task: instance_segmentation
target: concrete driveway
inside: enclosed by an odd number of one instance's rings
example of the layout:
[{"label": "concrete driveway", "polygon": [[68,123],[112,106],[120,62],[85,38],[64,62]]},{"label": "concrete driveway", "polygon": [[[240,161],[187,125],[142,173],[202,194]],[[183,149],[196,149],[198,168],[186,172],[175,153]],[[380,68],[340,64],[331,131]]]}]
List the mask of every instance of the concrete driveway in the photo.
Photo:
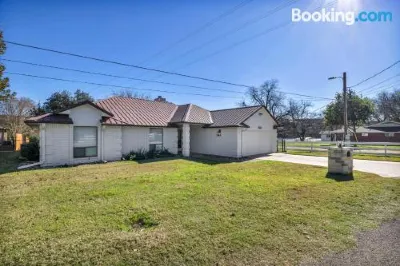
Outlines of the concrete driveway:
[{"label": "concrete driveway", "polygon": [[[400,162],[373,161],[365,160],[360,160],[354,159],[354,170],[371,173],[379,175],[383,177],[396,178],[400,178]],[[293,155],[281,153],[273,153],[269,155],[255,159],[258,160],[268,160],[295,163],[328,167],[328,158],[326,157],[305,156],[299,155]]]}]

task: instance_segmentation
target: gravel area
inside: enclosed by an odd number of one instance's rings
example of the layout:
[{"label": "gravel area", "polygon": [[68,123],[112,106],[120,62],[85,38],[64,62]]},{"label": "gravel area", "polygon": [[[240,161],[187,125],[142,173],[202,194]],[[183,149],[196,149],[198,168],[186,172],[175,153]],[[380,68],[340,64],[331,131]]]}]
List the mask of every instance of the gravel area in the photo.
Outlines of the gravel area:
[{"label": "gravel area", "polygon": [[393,221],[385,223],[378,228],[374,230],[364,232],[357,234],[357,245],[355,248],[342,252],[329,255],[317,262],[307,263],[301,265],[337,265],[344,266],[348,265],[355,266],[368,265],[391,266],[400,265],[400,220],[393,220]]}]

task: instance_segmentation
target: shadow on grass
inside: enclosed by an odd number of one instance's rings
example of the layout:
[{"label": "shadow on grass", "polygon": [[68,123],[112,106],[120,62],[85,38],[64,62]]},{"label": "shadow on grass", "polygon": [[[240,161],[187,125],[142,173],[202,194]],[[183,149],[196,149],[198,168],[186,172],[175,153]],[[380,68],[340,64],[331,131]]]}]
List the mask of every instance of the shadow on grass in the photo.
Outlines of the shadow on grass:
[{"label": "shadow on grass", "polygon": [[1,151],[0,154],[0,175],[17,171],[17,168],[20,163],[19,156],[19,152],[9,151]]},{"label": "shadow on grass", "polygon": [[234,162],[232,159],[226,158],[217,158],[206,156],[195,156],[187,157],[179,156],[176,156],[172,157],[168,157],[149,159],[139,160],[135,161],[139,164],[143,164],[155,162],[169,161],[176,160],[185,160],[204,164],[211,165],[224,164]]},{"label": "shadow on grass", "polygon": [[326,176],[326,178],[332,179],[338,182],[349,181],[353,181],[354,179],[354,178],[353,174],[347,174],[349,175],[343,174],[337,174],[327,173]]}]

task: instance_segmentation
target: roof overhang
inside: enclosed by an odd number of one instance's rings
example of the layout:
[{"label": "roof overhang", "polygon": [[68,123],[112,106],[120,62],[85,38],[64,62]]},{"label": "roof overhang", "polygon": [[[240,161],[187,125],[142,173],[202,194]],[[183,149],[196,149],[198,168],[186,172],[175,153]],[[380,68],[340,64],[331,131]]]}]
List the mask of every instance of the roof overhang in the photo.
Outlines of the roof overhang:
[{"label": "roof overhang", "polygon": [[72,109],[85,105],[89,105],[94,108],[97,109],[102,112],[102,116],[105,117],[113,117],[114,115],[110,112],[102,108],[94,103],[90,101],[86,100],[86,101],[81,102],[61,111],[57,112],[57,114],[69,114],[71,109]]}]

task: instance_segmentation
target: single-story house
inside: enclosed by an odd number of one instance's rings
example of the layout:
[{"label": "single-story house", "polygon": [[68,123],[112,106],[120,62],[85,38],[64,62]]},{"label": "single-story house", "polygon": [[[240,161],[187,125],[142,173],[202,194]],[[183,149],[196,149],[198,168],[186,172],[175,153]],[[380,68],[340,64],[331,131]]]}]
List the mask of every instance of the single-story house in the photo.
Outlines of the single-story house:
[{"label": "single-story house", "polygon": [[186,157],[195,154],[202,154],[238,158],[275,152],[277,143],[277,123],[274,117],[262,106],[254,106],[210,111],[193,104],[177,105],[167,102],[154,101],[132,98],[112,97],[95,103],[86,101],[58,113],[50,113],[25,120],[28,125],[39,129],[40,151],[40,161],[43,166],[86,163],[98,161],[105,161],[120,160],[123,155],[135,150],[156,150],[165,149],[174,154],[181,154]]},{"label": "single-story house", "polygon": [[[392,121],[383,122],[356,128],[356,132],[354,133],[350,127],[349,129],[350,139],[351,141],[366,142],[400,142],[400,123]],[[321,141],[337,141],[342,140],[344,132],[343,128],[331,131],[321,131]]]}]

